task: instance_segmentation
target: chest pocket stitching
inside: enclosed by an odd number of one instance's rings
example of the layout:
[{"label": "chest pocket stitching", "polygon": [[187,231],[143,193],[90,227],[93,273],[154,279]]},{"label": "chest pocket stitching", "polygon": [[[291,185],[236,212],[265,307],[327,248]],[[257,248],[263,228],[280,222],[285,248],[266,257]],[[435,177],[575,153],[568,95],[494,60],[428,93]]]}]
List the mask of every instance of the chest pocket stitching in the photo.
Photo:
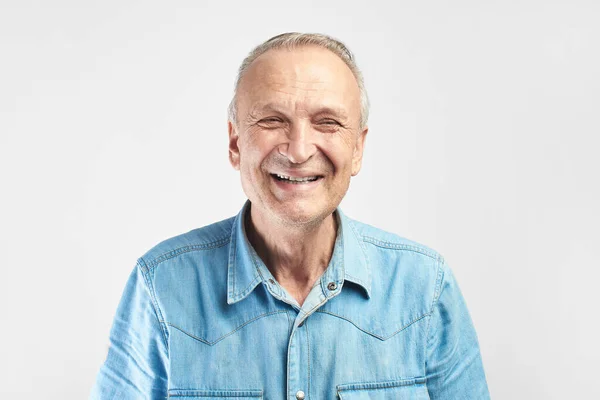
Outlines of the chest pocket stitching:
[{"label": "chest pocket stitching", "polygon": [[249,398],[263,398],[263,390],[217,390],[195,389],[170,389],[168,392],[168,398],[186,397],[209,398],[220,398],[235,397],[248,399]]},{"label": "chest pocket stitching", "polygon": [[351,320],[345,317],[329,311],[317,310],[316,312],[327,314],[331,315],[344,320],[350,323],[360,330],[374,337],[384,341],[392,337],[417,322],[431,315],[431,313],[427,313],[420,316],[414,319],[397,330],[386,336],[379,335],[366,329],[361,327]]},{"label": "chest pocket stitching", "polygon": [[400,379],[400,380],[377,382],[368,382],[356,383],[342,384],[335,386],[338,392],[344,391],[357,390],[367,390],[384,389],[397,387],[418,385],[426,383],[426,377],[420,377],[418,378]]},{"label": "chest pocket stitching", "polygon": [[192,338],[208,345],[213,345],[227,337],[233,334],[247,325],[257,320],[268,316],[277,314],[286,313],[287,315],[287,310],[280,310],[262,314],[252,318],[249,320],[243,323],[231,331],[223,335],[212,341],[209,341],[192,334],[181,328],[167,321],[162,321],[172,327]]}]

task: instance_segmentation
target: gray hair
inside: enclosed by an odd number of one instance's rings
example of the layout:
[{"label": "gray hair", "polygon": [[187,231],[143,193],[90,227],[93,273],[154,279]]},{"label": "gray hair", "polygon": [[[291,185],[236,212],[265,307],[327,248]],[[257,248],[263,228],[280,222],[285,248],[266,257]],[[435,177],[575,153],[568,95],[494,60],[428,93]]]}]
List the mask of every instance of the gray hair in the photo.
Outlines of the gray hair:
[{"label": "gray hair", "polygon": [[293,49],[298,47],[311,45],[321,47],[329,50],[342,59],[352,72],[357,82],[360,94],[361,111],[360,120],[360,129],[363,129],[367,124],[369,112],[369,101],[361,71],[360,71],[350,50],[341,42],[327,35],[322,34],[290,32],[275,36],[254,48],[243,61],[238,71],[235,83],[233,97],[228,108],[228,118],[233,124],[237,124],[237,109],[236,105],[238,88],[241,80],[252,62],[261,55],[270,50],[283,48],[288,49]]}]

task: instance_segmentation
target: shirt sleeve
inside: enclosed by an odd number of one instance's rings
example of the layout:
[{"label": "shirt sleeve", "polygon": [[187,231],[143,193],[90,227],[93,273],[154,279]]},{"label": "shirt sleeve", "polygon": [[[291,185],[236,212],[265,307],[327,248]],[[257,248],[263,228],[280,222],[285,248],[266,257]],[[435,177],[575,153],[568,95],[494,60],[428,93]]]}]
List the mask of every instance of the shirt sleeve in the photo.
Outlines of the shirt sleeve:
[{"label": "shirt sleeve", "polygon": [[110,334],[110,344],[106,360],[101,367],[91,394],[90,399],[96,400],[163,399],[167,398],[167,388],[168,384],[167,373],[168,357],[166,335],[161,326],[150,289],[147,280],[147,272],[138,263],[130,275],[124,290],[114,318]]},{"label": "shirt sleeve", "polygon": [[474,400],[484,400],[490,398],[483,367],[477,336],[463,297],[451,270],[442,260],[441,270],[442,278],[438,297],[434,304],[429,329],[428,336],[426,370],[427,388],[431,399]]}]

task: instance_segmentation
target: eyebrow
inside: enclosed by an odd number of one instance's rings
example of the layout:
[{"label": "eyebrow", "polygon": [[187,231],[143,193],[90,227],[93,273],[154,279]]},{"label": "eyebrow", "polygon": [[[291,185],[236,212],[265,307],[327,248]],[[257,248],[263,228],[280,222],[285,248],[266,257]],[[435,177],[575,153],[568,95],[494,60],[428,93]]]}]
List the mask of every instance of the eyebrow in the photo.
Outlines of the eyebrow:
[{"label": "eyebrow", "polygon": [[[275,112],[280,114],[287,115],[287,113],[280,106],[275,103],[267,103],[263,105],[259,104],[251,108],[248,114],[250,118],[256,117],[258,115],[270,112]],[[311,115],[328,115],[335,116],[339,118],[344,120],[348,120],[348,116],[343,108],[336,108],[328,106],[322,106],[315,110]]]},{"label": "eyebrow", "polygon": [[255,115],[260,113],[271,112],[275,112],[283,114],[286,114],[280,109],[282,108],[278,106],[274,103],[270,103],[262,104],[258,103],[251,108],[248,114],[251,115]]}]

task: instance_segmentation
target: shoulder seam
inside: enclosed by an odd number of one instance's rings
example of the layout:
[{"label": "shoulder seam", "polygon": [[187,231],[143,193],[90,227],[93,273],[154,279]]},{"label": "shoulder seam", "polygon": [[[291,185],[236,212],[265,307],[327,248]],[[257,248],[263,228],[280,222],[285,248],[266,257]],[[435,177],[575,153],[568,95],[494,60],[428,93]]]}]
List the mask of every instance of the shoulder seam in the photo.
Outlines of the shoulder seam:
[{"label": "shoulder seam", "polygon": [[[169,251],[158,256],[153,258],[152,260],[146,263],[148,272],[152,270],[156,267],[163,262],[178,256],[185,253],[196,251],[208,250],[224,246],[230,241],[230,237],[228,236],[208,243],[202,243],[183,246]],[[142,257],[139,259],[143,259]]]},{"label": "shoulder seam", "polygon": [[427,351],[429,344],[430,332],[432,320],[434,318],[435,308],[441,294],[443,282],[445,278],[445,269],[444,271],[445,262],[443,258],[438,259],[438,265],[435,284],[434,293],[429,314],[429,316],[426,327],[425,344],[424,350],[425,354],[424,361],[424,366],[426,369],[427,361]]},{"label": "shoulder seam", "polygon": [[364,241],[372,244],[379,247],[395,250],[406,250],[416,252],[422,254],[431,258],[435,260],[439,261],[443,259],[441,255],[435,251],[424,249],[424,248],[409,244],[394,243],[392,242],[384,241],[368,236],[361,236]]},{"label": "shoulder seam", "polygon": [[152,307],[160,329],[162,334],[163,344],[165,346],[167,357],[170,351],[169,346],[168,335],[168,331],[165,324],[162,322],[163,318],[162,311],[160,310],[154,289],[154,286],[150,276],[150,272],[147,268],[147,266],[144,262],[144,260],[140,258],[137,262],[137,267],[141,270],[145,283],[146,287],[149,292]]}]

